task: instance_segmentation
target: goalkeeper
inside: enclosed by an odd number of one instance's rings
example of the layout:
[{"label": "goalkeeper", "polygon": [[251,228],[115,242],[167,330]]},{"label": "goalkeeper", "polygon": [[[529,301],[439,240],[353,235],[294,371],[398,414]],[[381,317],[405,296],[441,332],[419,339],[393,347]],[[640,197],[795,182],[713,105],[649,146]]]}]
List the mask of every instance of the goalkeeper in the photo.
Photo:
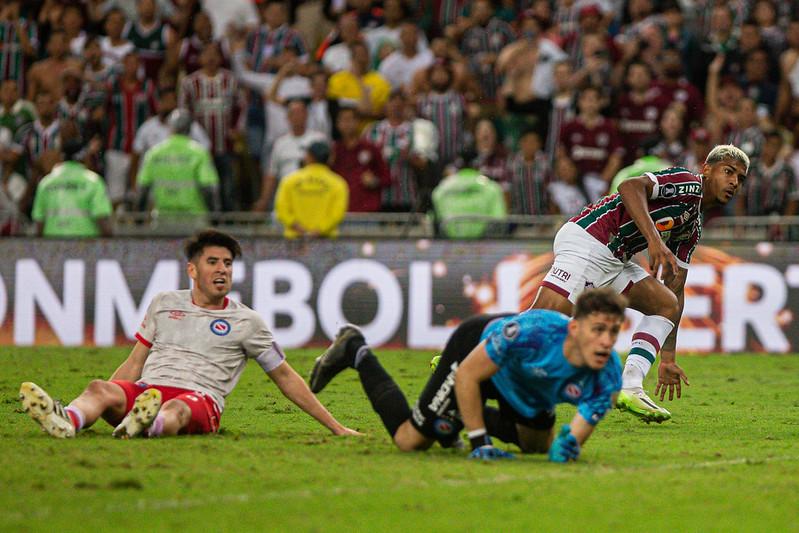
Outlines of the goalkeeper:
[{"label": "goalkeeper", "polygon": [[[311,373],[310,388],[318,394],[336,374],[349,367],[356,369],[365,392],[397,447],[402,451],[425,450],[437,440],[444,448],[460,445],[460,431],[465,428],[472,448],[470,457],[484,459],[513,458],[511,454],[494,446],[491,437],[515,444],[525,453],[548,453],[551,461],[564,462],[578,459],[581,447],[613,404],[621,385],[621,363],[613,348],[624,318],[626,300],[610,289],[587,290],[576,302],[573,319],[549,310],[531,310],[515,315],[478,315],[463,322],[450,337],[439,362],[415,406],[410,408],[403,393],[367,345],[361,332],[355,326],[345,326],[325,353],[317,359]],[[563,402],[577,405],[578,410],[572,421],[555,436],[555,405]],[[499,409],[484,405],[488,399],[497,399]]]}]

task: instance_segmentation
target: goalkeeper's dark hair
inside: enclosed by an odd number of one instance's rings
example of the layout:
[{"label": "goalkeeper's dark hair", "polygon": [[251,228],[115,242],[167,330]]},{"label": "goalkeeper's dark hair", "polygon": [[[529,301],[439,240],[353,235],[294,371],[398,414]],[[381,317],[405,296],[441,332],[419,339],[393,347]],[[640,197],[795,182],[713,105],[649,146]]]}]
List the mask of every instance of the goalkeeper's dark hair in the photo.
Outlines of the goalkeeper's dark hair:
[{"label": "goalkeeper's dark hair", "polygon": [[216,246],[228,249],[231,253],[233,260],[241,256],[241,248],[239,242],[232,236],[226,233],[213,229],[207,229],[198,232],[188,239],[186,241],[184,245],[184,252],[187,260],[192,261],[200,256],[205,248],[211,246]]},{"label": "goalkeeper's dark hair", "polygon": [[584,318],[594,313],[606,314],[619,317],[623,319],[625,315],[625,310],[628,304],[627,299],[609,288],[602,288],[598,289],[590,289],[583,292],[578,298],[575,304],[574,311],[574,318],[579,319]]}]

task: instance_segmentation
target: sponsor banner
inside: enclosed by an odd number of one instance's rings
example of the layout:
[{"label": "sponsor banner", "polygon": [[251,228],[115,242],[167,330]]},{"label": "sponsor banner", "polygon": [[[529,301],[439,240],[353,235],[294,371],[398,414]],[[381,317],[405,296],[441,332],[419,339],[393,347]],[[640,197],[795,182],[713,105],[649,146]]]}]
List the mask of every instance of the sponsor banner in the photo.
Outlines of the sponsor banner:
[{"label": "sponsor banner", "polygon": [[[483,312],[526,310],[552,261],[550,242],[459,242],[430,240],[342,241],[302,242],[246,238],[242,243],[245,256],[235,264],[232,297],[252,307],[262,315],[283,347],[326,344],[347,321],[361,326],[370,344],[440,349],[455,326],[467,316]],[[190,287],[179,239],[70,241],[0,239],[0,345],[129,345],[151,299],[157,292]],[[702,352],[789,352],[799,345],[799,329],[794,316],[799,300],[799,246],[761,243],[756,246],[731,243],[722,247],[700,246],[694,255],[686,290],[685,309],[678,339],[678,350]],[[628,324],[619,341],[618,349],[627,350],[638,314],[630,311]],[[227,334],[224,322],[212,325],[215,334]]]}]

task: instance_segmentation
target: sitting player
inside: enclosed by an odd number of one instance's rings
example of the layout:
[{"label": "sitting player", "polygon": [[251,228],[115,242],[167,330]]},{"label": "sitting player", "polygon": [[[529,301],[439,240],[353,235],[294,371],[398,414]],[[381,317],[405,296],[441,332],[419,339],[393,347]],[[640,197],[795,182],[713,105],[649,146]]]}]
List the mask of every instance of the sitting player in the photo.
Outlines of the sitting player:
[{"label": "sitting player", "polygon": [[285,360],[285,356],[259,315],[244,305],[228,299],[227,295],[231,289],[233,261],[242,253],[239,244],[232,236],[214,230],[207,230],[198,233],[186,242],[187,271],[194,284],[192,289],[159,293],[152,301],[136,337],[138,341],[129,356],[108,381],[95,380],[65,408],[34,383],[22,383],[19,396],[24,409],[48,434],[62,438],[72,437],[101,417],[114,426],[114,437],[129,438],[145,432],[149,436],[217,432],[226,397],[236,385],[248,359],[254,359],[275,383],[284,395],[336,435],[358,434],[339,423],[321,404],[302,379]]},{"label": "sitting player", "polygon": [[[613,404],[621,385],[621,363],[612,349],[624,318],[626,300],[608,288],[585,292],[576,302],[574,319],[549,310],[531,310],[515,315],[480,315],[463,322],[448,340],[439,363],[413,409],[409,407],[404,395],[367,345],[360,331],[355,326],[344,326],[329,349],[318,358],[311,374],[311,390],[318,393],[337,374],[348,367],[356,369],[366,394],[398,448],[404,451],[425,450],[437,440],[444,448],[460,444],[459,432],[465,427],[472,447],[471,457],[484,459],[509,458],[513,455],[492,446],[491,436],[518,445],[524,453],[549,453],[550,461],[563,462],[578,459],[581,446]],[[577,405],[579,410],[569,425],[565,425],[556,439],[554,433],[555,405],[565,402]],[[487,399],[497,399],[500,409],[485,406]]]},{"label": "sitting player", "polygon": [[[554,241],[555,262],[542,282],[532,307],[570,313],[574,303],[585,288],[608,286],[628,297],[631,307],[645,314],[633,335],[631,349],[626,360],[618,406],[648,422],[662,422],[671,418],[669,411],[655,404],[643,390],[643,380],[661,350],[661,360],[655,392],[663,400],[668,389],[670,400],[681,395],[681,381],[688,383],[685,373],[676,363],[676,335],[683,307],[688,264],[701,235],[701,211],[728,203],[741,188],[749,168],[749,158],[743,151],[733,145],[718,145],[708,154],[699,176],[682,168],[671,168],[626,180],[618,187],[619,193],[610,195],[587,207],[559,230]],[[642,250],[648,250],[650,269],[655,275],[662,266],[663,284],[630,259]]]}]

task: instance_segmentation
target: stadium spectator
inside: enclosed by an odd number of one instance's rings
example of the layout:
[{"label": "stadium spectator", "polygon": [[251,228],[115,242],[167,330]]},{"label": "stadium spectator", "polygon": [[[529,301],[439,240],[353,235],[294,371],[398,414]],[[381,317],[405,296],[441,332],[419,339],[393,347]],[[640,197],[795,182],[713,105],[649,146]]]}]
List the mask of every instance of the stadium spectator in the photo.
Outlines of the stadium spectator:
[{"label": "stadium spectator", "polygon": [[333,74],[328,81],[327,90],[327,97],[344,105],[356,105],[367,123],[373,120],[382,118],[384,113],[384,107],[391,91],[391,85],[381,74],[369,68],[370,61],[368,49],[365,43],[361,41],[356,41],[349,46],[351,57],[348,67]]},{"label": "stadium spectator", "polygon": [[39,36],[37,24],[34,20],[21,16],[21,0],[7,0],[0,8],[0,31],[2,46],[0,50],[0,80],[16,80],[20,94],[25,94],[24,90],[28,67],[35,58],[38,52],[39,42]]},{"label": "stadium spectator", "polygon": [[676,106],[669,106],[663,113],[659,125],[659,134],[653,140],[657,141],[646,151],[650,154],[667,161],[672,165],[676,165],[680,162],[685,160],[687,153],[686,139],[685,131],[683,113],[680,107]]},{"label": "stadium spectator", "polygon": [[736,214],[750,216],[771,215],[792,216],[797,214],[799,205],[799,189],[793,169],[782,153],[783,141],[780,131],[771,129],[765,133],[761,156],[753,162],[747,179],[742,189],[741,197],[736,206]]},{"label": "stadium spectator", "polygon": [[36,111],[34,105],[28,100],[21,99],[16,80],[5,80],[0,85],[0,128],[7,129],[12,139],[20,128],[34,121],[36,117]]},{"label": "stadium spectator", "polygon": [[94,36],[90,36],[85,43],[83,55],[84,60],[83,69],[83,80],[86,84],[87,100],[91,105],[100,105],[104,103],[107,97],[106,90],[111,81],[111,79],[117,72],[121,66],[121,62],[114,67],[108,66],[103,62],[103,55],[100,37]]},{"label": "stadium spectator", "polygon": [[[209,211],[216,211],[218,205],[219,179],[208,149],[193,140],[189,136],[193,121],[191,115],[185,110],[178,109],[171,112],[168,118],[168,125],[171,133],[166,139],[146,152],[136,179],[136,184],[139,194],[139,210],[145,210],[150,202],[159,215],[159,219],[163,216],[177,216],[176,222],[190,225],[205,225],[202,215]],[[198,215],[195,219],[180,215]]]},{"label": "stadium spectator", "polygon": [[110,221],[112,206],[106,192],[105,184],[102,177],[84,167],[80,159],[84,147],[82,139],[77,136],[65,137],[60,144],[64,162],[57,165],[37,184],[31,217],[36,224],[36,232],[39,236],[64,238],[109,237],[112,232]]},{"label": "stadium spectator", "polygon": [[786,34],[787,48],[779,57],[780,72],[780,82],[778,102],[775,118],[781,123],[788,125],[792,128],[797,121],[798,114],[795,110],[796,104],[799,100],[799,19],[789,21]]},{"label": "stadium spectator", "polygon": [[776,55],[785,49],[786,39],[784,31],[778,24],[778,14],[774,3],[770,0],[756,0],[752,8],[751,13],[752,18],[757,24],[765,44],[771,52],[770,54]]},{"label": "stadium spectator", "polygon": [[542,215],[551,213],[550,184],[551,180],[549,163],[542,147],[541,137],[538,131],[530,129],[523,132],[520,137],[519,144],[520,149],[517,154],[510,156],[507,168],[507,173],[510,210],[512,214],[533,215]]},{"label": "stadium spectator", "polygon": [[[478,100],[480,93],[479,85],[469,69],[468,64],[455,43],[450,38],[438,37],[431,42],[430,49],[433,55],[433,63],[441,62],[449,64],[453,73],[453,88],[458,92],[462,93],[467,100],[471,102]],[[416,71],[409,86],[405,90],[411,97],[415,98],[419,95],[431,91],[427,68]]]},{"label": "stadium spectator", "polygon": [[479,173],[488,177],[497,182],[507,192],[510,188],[510,182],[508,172],[508,151],[500,141],[496,127],[491,119],[485,118],[478,120],[474,128],[473,139],[473,148],[456,161],[456,167],[467,167],[476,169]]},{"label": "stadium spectator", "polygon": [[[368,46],[371,59],[380,61],[380,50],[386,48],[393,50],[399,49],[401,45],[400,37],[402,22],[408,19],[410,14],[408,4],[402,0],[384,0],[383,5],[383,24],[374,28],[365,28],[363,32],[364,39]],[[423,32],[418,33],[418,50],[429,48],[427,38]]]},{"label": "stadium spectator", "polygon": [[769,79],[771,60],[770,62],[768,52],[763,48],[753,50],[747,54],[744,65],[744,71],[739,83],[746,96],[754,100],[763,111],[764,114],[774,115],[778,96],[778,86]]},{"label": "stadium spectator", "polygon": [[404,21],[400,28],[400,48],[391,53],[380,63],[379,71],[389,82],[393,89],[409,89],[415,73],[430,66],[434,60],[432,52],[428,49],[419,49],[418,29],[412,21]]},{"label": "stadium spectator", "polygon": [[547,134],[544,148],[551,167],[553,167],[563,125],[573,120],[577,113],[577,94],[573,80],[573,68],[570,61],[565,60],[557,63],[553,70],[554,91],[551,101],[551,109],[548,119],[545,123]]},{"label": "stadium spectator", "polygon": [[[518,445],[523,453],[548,453],[550,461],[563,463],[579,459],[580,449],[607,411],[612,408],[621,385],[621,365],[613,347],[623,320],[626,300],[608,290],[593,290],[579,299],[572,323],[567,317],[547,311],[535,310],[515,315],[479,315],[462,322],[448,340],[441,357],[420,398],[411,410],[402,391],[381,365],[357,327],[349,325],[340,330],[334,342],[313,366],[310,381],[312,390],[319,392],[339,373],[347,368],[356,369],[365,392],[396,446],[403,451],[425,451],[437,440],[444,448],[460,445],[460,432],[466,428],[471,448],[470,458],[481,460],[512,459],[514,455],[493,446],[491,436]],[[555,406],[565,402],[578,405],[578,413],[555,435]],[[582,396],[554,393],[577,385],[583,383]],[[499,408],[486,406],[487,399],[497,399]],[[541,370],[531,378],[529,368]]]},{"label": "stadium spectator", "polygon": [[102,50],[103,64],[109,68],[121,68],[123,60],[127,55],[136,49],[134,45],[129,39],[124,36],[126,22],[124,14],[120,9],[111,9],[107,13],[103,24],[105,35],[100,38],[100,45]]},{"label": "stadium spectator", "polygon": [[70,57],[67,39],[64,31],[52,31],[47,44],[47,57],[38,61],[32,65],[28,71],[27,78],[28,83],[27,92],[29,100],[34,100],[36,94],[45,91],[49,92],[58,100],[63,95],[62,78],[63,72],[69,68],[81,70],[82,66],[79,60]]},{"label": "stadium spectator", "polygon": [[19,162],[30,186],[36,187],[36,177],[33,171],[35,162],[48,150],[58,151],[60,147],[60,131],[61,125],[57,115],[57,102],[53,95],[47,92],[39,92],[34,101],[37,119],[19,128],[16,133],[12,151],[11,164],[15,165]]},{"label": "stadium spectator", "polygon": [[132,43],[140,57],[146,78],[157,83],[166,58],[167,50],[177,45],[177,37],[174,31],[160,16],[156,4],[156,0],[136,0],[137,17],[128,22],[123,31],[123,37]]},{"label": "stadium spectator", "polygon": [[227,296],[231,288],[234,262],[241,254],[240,244],[229,235],[213,230],[206,230],[195,235],[186,243],[187,273],[193,282],[191,289],[158,293],[150,304],[146,317],[136,336],[137,342],[130,354],[108,381],[95,380],[65,408],[32,382],[22,383],[20,394],[23,408],[50,435],[60,438],[70,438],[102,417],[115,428],[113,435],[118,438],[129,438],[144,434],[153,437],[182,434],[217,433],[226,398],[235,387],[248,359],[254,359],[286,397],[336,435],[354,435],[358,433],[340,424],[319,402],[302,379],[287,362],[283,352],[258,314]]},{"label": "stadium spectator", "polygon": [[83,7],[79,4],[66,4],[64,8],[61,16],[63,27],[69,47],[70,54],[77,58],[82,57],[84,48],[88,35],[85,29],[86,18]]},{"label": "stadium spectator", "polygon": [[572,217],[580,213],[589,202],[587,195],[580,186],[577,168],[569,158],[564,156],[556,159],[553,174],[553,178],[549,184],[547,191],[554,209],[559,213],[565,216]]},{"label": "stadium spectator", "polygon": [[154,83],[150,79],[140,78],[140,62],[136,51],[128,53],[124,58],[122,65],[123,69],[119,77],[114,78],[109,86],[106,107],[109,124],[108,138],[105,155],[105,175],[110,198],[115,205],[120,205],[129,191],[129,176],[132,151],[136,133],[143,123],[156,112],[156,92]]},{"label": "stadium spectator", "polygon": [[618,137],[618,133],[614,125],[599,113],[602,103],[601,89],[589,85],[579,92],[578,104],[579,112],[576,118],[563,125],[560,136],[560,155],[569,157],[576,165],[582,180],[582,185],[593,201],[604,195],[612,178],[622,166],[625,149]]},{"label": "stadium spectator", "polygon": [[177,67],[186,75],[191,74],[202,68],[200,57],[203,50],[207,45],[216,42],[223,56],[222,66],[228,68],[230,64],[230,53],[226,46],[227,40],[215,39],[210,15],[206,11],[201,11],[193,17],[192,26],[193,31],[191,35],[183,38],[180,43],[177,55]]},{"label": "stadium spectator", "polygon": [[[108,13],[113,10],[117,10],[121,12],[126,20],[137,21],[141,15],[139,9],[139,0],[106,0],[96,9],[92,10],[92,17],[95,21],[99,21]],[[171,0],[155,0],[155,4],[154,13],[158,18],[167,19],[171,18],[175,13],[175,4],[179,3]]]},{"label": "stadium spectator", "polygon": [[291,239],[302,237],[318,237],[333,238],[338,235],[338,227],[346,214],[349,202],[349,190],[346,180],[328,168],[330,148],[326,141],[318,140],[311,143],[306,150],[303,167],[282,178],[278,187],[275,202],[275,213],[284,228],[284,237]]},{"label": "stadium spectator", "polygon": [[[146,120],[138,129],[134,138],[129,174],[130,187],[134,189],[141,159],[151,148],[166,140],[173,133],[168,122],[169,115],[177,108],[177,95],[175,87],[166,87],[159,90],[156,115]],[[188,137],[199,144],[208,151],[211,147],[211,141],[203,128],[196,120],[192,120]]]},{"label": "stadium spectator", "polygon": [[695,123],[700,123],[704,120],[705,108],[701,93],[696,86],[683,77],[683,65],[679,51],[674,49],[665,49],[661,56],[659,76],[654,85],[659,89],[666,101],[681,103],[685,108],[685,113],[689,120],[690,127]]},{"label": "stadium spectator", "polygon": [[439,145],[438,161],[442,168],[453,162],[463,149],[464,145],[464,134],[468,112],[464,96],[453,89],[453,73],[451,67],[446,63],[437,63],[428,67],[428,74],[431,90],[417,97],[417,105],[419,117],[429,120],[435,124],[438,131]]},{"label": "stadium spectator", "polygon": [[612,89],[612,81],[613,65],[606,40],[602,35],[594,34],[583,35],[580,41],[580,52],[573,77],[573,82],[578,88],[590,85],[600,88],[603,97],[608,98]]},{"label": "stadium spectator", "polygon": [[263,22],[257,29],[248,34],[245,45],[248,67],[255,72],[264,72],[275,73],[290,59],[281,54],[286,47],[295,50],[300,62],[307,62],[308,54],[304,43],[299,33],[287,24],[286,4],[281,0],[266,0],[259,3],[259,13]]},{"label": "stadium spectator", "polygon": [[[574,29],[569,33],[564,35],[563,49],[568,55],[574,65],[578,67],[588,66],[591,71],[603,63],[598,59],[608,59],[615,62],[619,57],[619,53],[613,39],[607,31],[607,22],[603,16],[602,10],[597,2],[577,2],[568,10],[568,14],[564,9],[559,16],[566,16],[572,19],[566,26]],[[589,48],[582,42],[587,38],[591,39],[596,38],[598,42],[591,45],[594,50],[601,51],[605,57],[597,57],[594,61],[585,56],[585,51]],[[572,21],[576,11],[576,23]]]},{"label": "stadium spectator", "polygon": [[310,75],[311,92],[309,106],[309,123],[312,129],[324,133],[328,138],[332,138],[332,107],[327,98],[328,79],[327,74],[324,70],[320,69]]},{"label": "stadium spectator", "polygon": [[239,34],[255,28],[261,23],[255,3],[251,0],[201,0],[202,9],[210,16],[214,34],[214,39],[221,39],[227,36]]},{"label": "stadium spectator", "polygon": [[[341,16],[337,24],[337,29],[332,43],[327,46],[324,42],[317,54],[323,67],[332,74],[349,69],[351,65],[351,47],[356,43],[363,43],[362,37],[358,21],[358,17],[356,13],[352,12]],[[367,54],[367,66],[368,64],[368,52]]]},{"label": "stadium spectator", "polygon": [[652,76],[648,65],[639,61],[632,61],[627,66],[625,79],[626,83],[625,89],[620,92],[614,108],[621,142],[626,148],[624,164],[629,165],[638,157],[643,155],[640,150],[643,141],[656,135],[661,116],[668,104],[658,89],[652,87]]},{"label": "stadium spectator", "polygon": [[346,179],[349,189],[349,212],[380,212],[383,191],[392,186],[390,172],[381,151],[374,143],[360,136],[360,115],[356,109],[344,107],[340,109],[336,118],[336,126],[341,138],[334,143],[332,170]]},{"label": "stadium spectator", "polygon": [[508,23],[494,16],[494,9],[490,0],[473,0],[471,7],[470,27],[464,32],[461,43],[461,51],[467,59],[472,73],[478,79],[483,95],[490,102],[494,101],[502,82],[502,77],[498,75],[495,66],[499,54],[503,48],[515,39],[514,32]]},{"label": "stadium spectator", "polygon": [[[734,50],[737,46],[736,29],[733,12],[726,4],[714,2],[710,18],[710,32],[701,32],[702,39],[687,51],[686,55],[687,67],[685,71],[690,82],[698,87],[705,87],[708,68],[714,57],[720,53],[724,53],[728,50]],[[669,66],[663,68],[676,68],[677,62],[669,62]],[[664,63],[667,58],[663,57]]]},{"label": "stadium spectator", "polygon": [[390,170],[391,186],[383,191],[381,210],[385,212],[408,212],[417,207],[419,188],[417,182],[417,173],[424,171],[430,162],[414,143],[414,124],[406,115],[407,104],[405,94],[401,91],[396,90],[391,93],[385,106],[386,118],[371,125],[364,136],[375,144],[382,153]]},{"label": "stadium spectator", "polygon": [[[269,167],[263,174],[260,193],[259,197],[253,206],[253,211],[264,211],[271,206],[275,189],[284,177],[298,170],[301,166],[306,155],[306,151],[311,144],[328,140],[324,133],[308,129],[308,107],[306,101],[302,99],[295,99],[288,102],[287,107],[287,117],[290,130],[275,141],[269,157]],[[327,159],[317,159],[316,163],[327,164]]]},{"label": "stadium spectator", "polygon": [[694,128],[689,135],[688,148],[684,161],[675,162],[676,166],[681,166],[693,172],[698,171],[708,154],[711,148],[711,140],[709,131],[704,128]]},{"label": "stadium spectator", "polygon": [[442,180],[434,189],[432,195],[432,203],[435,217],[440,233],[447,238],[458,239],[478,239],[494,233],[504,233],[504,223],[507,213],[506,200],[501,186],[489,178],[481,175],[474,169],[464,168]]},{"label": "stadium spectator", "polygon": [[188,109],[205,130],[210,138],[214,163],[219,174],[222,202],[221,206],[224,211],[231,211],[239,207],[238,191],[235,190],[232,168],[232,153],[234,137],[241,131],[241,123],[244,101],[236,79],[232,72],[221,67],[223,58],[218,43],[210,43],[204,48],[200,58],[202,69],[184,78],[182,82],[180,97],[180,107]]},{"label": "stadium spectator", "polygon": [[760,156],[764,141],[764,137],[759,125],[759,121],[757,113],[757,105],[755,101],[749,98],[743,98],[738,101],[737,111],[733,123],[729,124],[726,138],[728,143],[735,143],[753,160],[757,160]]}]

